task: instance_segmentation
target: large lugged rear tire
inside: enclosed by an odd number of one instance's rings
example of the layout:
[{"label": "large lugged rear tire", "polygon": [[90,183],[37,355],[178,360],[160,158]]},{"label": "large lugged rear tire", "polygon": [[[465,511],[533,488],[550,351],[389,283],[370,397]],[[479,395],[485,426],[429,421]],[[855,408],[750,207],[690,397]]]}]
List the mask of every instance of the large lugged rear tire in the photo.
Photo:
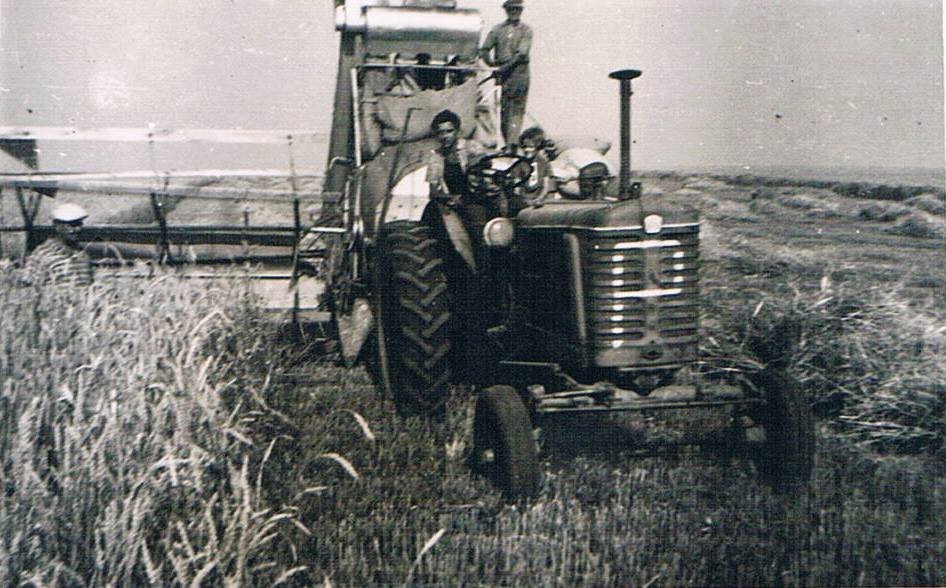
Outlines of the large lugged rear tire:
[{"label": "large lugged rear tire", "polygon": [[801,392],[800,386],[796,380],[781,370],[766,370],[755,377],[755,384],[764,391],[766,405],[753,415],[755,422],[765,430],[765,440],[751,454],[762,479],[779,492],[789,492],[809,484],[814,464],[815,442],[814,420],[809,402]]},{"label": "large lugged rear tire", "polygon": [[[380,292],[381,305],[380,316],[383,327],[385,346],[376,346],[385,354],[392,396],[399,414],[403,416],[439,416],[443,414],[451,375],[449,361],[450,342],[449,330],[451,318],[448,288],[436,240],[428,226],[412,222],[398,222],[385,226],[382,234],[377,258],[381,269]],[[384,388],[382,369],[372,369],[377,386]]]},{"label": "large lugged rear tire", "polygon": [[537,450],[527,409],[514,389],[508,386],[491,386],[479,395],[476,406],[474,420],[474,466],[489,477],[494,484],[509,498],[515,499],[535,496],[539,490],[541,478]]}]

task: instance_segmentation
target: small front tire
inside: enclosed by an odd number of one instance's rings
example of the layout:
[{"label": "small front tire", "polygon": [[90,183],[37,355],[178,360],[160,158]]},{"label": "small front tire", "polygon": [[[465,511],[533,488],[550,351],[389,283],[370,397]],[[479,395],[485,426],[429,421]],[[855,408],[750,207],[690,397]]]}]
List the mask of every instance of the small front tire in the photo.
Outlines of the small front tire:
[{"label": "small front tire", "polygon": [[484,390],[477,399],[474,421],[474,466],[487,476],[508,498],[515,499],[534,497],[538,492],[541,480],[537,448],[533,436],[529,414],[521,398],[512,387],[497,385]]},{"label": "small front tire", "polygon": [[800,389],[800,384],[782,370],[766,370],[756,376],[753,383],[764,392],[765,405],[749,416],[764,430],[764,439],[752,448],[751,456],[756,465],[761,478],[777,491],[787,493],[807,485],[810,481],[814,465],[815,443],[814,421],[810,405]]}]

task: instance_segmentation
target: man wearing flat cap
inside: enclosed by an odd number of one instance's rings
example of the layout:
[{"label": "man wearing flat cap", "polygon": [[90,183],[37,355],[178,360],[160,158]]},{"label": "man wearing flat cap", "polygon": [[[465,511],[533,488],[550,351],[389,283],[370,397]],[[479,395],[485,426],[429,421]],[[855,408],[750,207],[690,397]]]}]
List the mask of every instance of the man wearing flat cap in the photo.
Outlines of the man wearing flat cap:
[{"label": "man wearing flat cap", "polygon": [[91,262],[87,254],[81,248],[78,235],[88,214],[81,206],[67,203],[57,206],[54,210],[52,216],[55,233],[34,250],[30,255],[27,268],[30,268],[31,280],[42,284],[60,284],[76,286],[86,286],[92,283],[93,279]]},{"label": "man wearing flat cap", "polygon": [[518,140],[526,105],[529,87],[529,56],[532,40],[532,29],[520,20],[524,7],[522,0],[505,0],[503,6],[507,15],[506,21],[494,27],[488,34],[479,52],[480,56],[488,65],[498,68],[495,75],[502,88],[501,110],[501,129],[508,145],[514,143]]}]

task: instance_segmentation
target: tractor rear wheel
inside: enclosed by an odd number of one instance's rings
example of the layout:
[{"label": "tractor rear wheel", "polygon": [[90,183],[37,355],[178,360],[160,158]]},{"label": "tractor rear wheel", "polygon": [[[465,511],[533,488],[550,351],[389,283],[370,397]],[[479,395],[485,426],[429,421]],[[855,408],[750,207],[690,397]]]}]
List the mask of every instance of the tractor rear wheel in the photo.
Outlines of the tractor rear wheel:
[{"label": "tractor rear wheel", "polygon": [[448,289],[437,242],[428,226],[412,222],[396,222],[383,227],[377,259],[380,272],[380,311],[377,319],[384,341],[375,341],[376,363],[370,371],[378,386],[391,394],[399,414],[403,416],[440,416],[444,414],[451,373],[449,362],[450,341],[449,332],[451,318]]},{"label": "tractor rear wheel", "polygon": [[756,377],[754,382],[764,393],[765,405],[752,414],[753,419],[764,431],[764,440],[752,449],[751,456],[762,478],[778,492],[788,492],[809,484],[814,464],[815,442],[814,422],[810,404],[802,393],[798,382],[782,370],[765,370]]},{"label": "tractor rear wheel", "polygon": [[484,474],[510,499],[534,497],[538,492],[540,484],[540,471],[537,451],[528,411],[516,391],[508,386],[498,385],[485,389],[477,399],[474,420],[474,467]]}]

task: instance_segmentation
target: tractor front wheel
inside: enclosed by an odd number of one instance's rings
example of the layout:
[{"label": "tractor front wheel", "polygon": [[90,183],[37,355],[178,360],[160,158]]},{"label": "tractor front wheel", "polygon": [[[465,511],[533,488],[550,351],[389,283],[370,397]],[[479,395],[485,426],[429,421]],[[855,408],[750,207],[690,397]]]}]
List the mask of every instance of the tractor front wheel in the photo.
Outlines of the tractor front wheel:
[{"label": "tractor front wheel", "polygon": [[485,389],[478,397],[474,417],[474,467],[484,474],[509,498],[515,499],[532,497],[538,493],[540,482],[540,471],[536,445],[532,432],[529,414],[522,400],[512,387],[499,385]]},{"label": "tractor front wheel", "polygon": [[754,378],[754,382],[764,393],[765,404],[751,415],[754,421],[764,431],[764,440],[752,447],[751,455],[762,479],[779,492],[790,492],[809,483],[814,464],[815,442],[814,422],[810,404],[802,393],[798,382],[782,370],[765,370]]}]

